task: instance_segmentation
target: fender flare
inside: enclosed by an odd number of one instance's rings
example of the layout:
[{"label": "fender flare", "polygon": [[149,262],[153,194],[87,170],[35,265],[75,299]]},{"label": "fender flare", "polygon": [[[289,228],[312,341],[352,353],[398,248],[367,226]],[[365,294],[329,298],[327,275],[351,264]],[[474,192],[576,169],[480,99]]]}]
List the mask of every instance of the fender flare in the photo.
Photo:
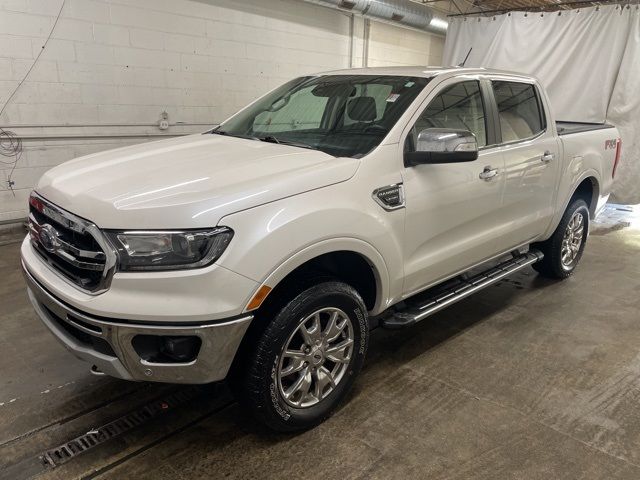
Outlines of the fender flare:
[{"label": "fender flare", "polygon": [[570,200],[575,194],[580,184],[587,178],[593,178],[595,181],[592,203],[589,207],[590,215],[595,216],[600,190],[601,183],[599,177],[599,173],[594,169],[590,168],[582,173],[573,184],[569,190],[569,194],[562,201],[561,208],[558,209],[553,218],[553,220],[545,236],[545,239],[554,232],[569,205]]},{"label": "fender flare", "polygon": [[[274,269],[257,288],[251,298],[264,286],[275,288],[286,276],[305,263],[321,255],[339,251],[346,251],[359,254],[368,262],[372,269],[376,283],[376,302],[371,312],[378,313],[387,308],[387,300],[389,296],[390,282],[388,270],[385,260],[376,248],[368,242],[356,238],[344,237],[327,239],[302,248]],[[247,311],[247,305],[243,311]]]},{"label": "fender flare", "polygon": [[592,178],[595,180],[594,185],[592,203],[589,207],[590,212],[592,216],[595,214],[595,210],[597,205],[600,192],[600,188],[601,182],[599,177],[599,173],[594,169],[591,168],[583,173],[573,185],[570,191],[570,195],[566,198],[563,206],[562,215],[568,206],[569,202],[576,192],[579,186],[584,180],[588,178]]}]

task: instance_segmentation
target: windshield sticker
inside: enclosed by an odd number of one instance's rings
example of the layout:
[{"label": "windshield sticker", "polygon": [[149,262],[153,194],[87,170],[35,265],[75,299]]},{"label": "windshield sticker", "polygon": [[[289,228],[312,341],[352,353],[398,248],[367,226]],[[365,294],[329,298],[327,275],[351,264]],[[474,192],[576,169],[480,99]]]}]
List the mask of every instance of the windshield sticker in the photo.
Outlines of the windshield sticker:
[{"label": "windshield sticker", "polygon": [[396,93],[392,93],[387,97],[386,102],[394,102],[399,98],[400,94]]}]

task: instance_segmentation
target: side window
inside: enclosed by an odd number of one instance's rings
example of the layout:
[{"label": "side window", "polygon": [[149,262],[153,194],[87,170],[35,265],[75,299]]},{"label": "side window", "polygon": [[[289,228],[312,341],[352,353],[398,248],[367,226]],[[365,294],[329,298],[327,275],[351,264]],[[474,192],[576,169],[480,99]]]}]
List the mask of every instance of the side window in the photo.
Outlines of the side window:
[{"label": "side window", "polygon": [[481,93],[479,81],[465,81],[445,88],[437,97],[433,99],[417,120],[412,132],[414,143],[420,131],[429,128],[446,128],[470,131],[475,134],[479,148],[485,146],[487,142],[486,131],[486,116]]},{"label": "side window", "polygon": [[530,84],[516,82],[494,81],[492,83],[498,109],[503,142],[509,142],[529,138],[543,131],[545,127],[544,115],[541,109],[541,104],[537,96],[535,87]]},{"label": "side window", "polygon": [[253,129],[254,133],[272,133],[296,130],[304,130],[319,129],[327,105],[328,97],[314,96],[312,92],[314,85],[300,90],[292,94],[290,98],[280,100],[273,104],[271,109],[263,112],[257,115],[254,120]]}]

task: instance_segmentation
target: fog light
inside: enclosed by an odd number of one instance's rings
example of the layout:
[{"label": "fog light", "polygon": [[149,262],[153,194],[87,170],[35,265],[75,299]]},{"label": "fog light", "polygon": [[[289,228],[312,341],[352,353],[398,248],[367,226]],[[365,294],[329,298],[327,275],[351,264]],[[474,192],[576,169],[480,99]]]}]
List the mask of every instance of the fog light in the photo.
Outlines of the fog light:
[{"label": "fog light", "polygon": [[161,353],[179,362],[189,362],[195,360],[201,344],[200,338],[195,336],[166,336],[162,338],[161,349]]},{"label": "fog light", "polygon": [[164,363],[171,364],[192,362],[197,358],[202,342],[200,338],[196,336],[172,336],[150,335],[136,335],[132,340],[132,346],[141,359],[151,363]]}]

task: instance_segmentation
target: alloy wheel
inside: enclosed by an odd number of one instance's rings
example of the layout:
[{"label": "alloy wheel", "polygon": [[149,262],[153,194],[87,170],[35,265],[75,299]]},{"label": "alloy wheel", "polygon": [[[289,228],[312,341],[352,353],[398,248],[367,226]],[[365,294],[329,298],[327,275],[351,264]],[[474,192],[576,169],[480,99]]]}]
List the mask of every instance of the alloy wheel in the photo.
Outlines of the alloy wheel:
[{"label": "alloy wheel", "polygon": [[585,224],[583,214],[578,211],[573,214],[566,228],[562,242],[561,251],[561,261],[564,268],[568,269],[572,268],[578,256],[585,232]]},{"label": "alloy wheel", "polygon": [[331,307],[318,310],[304,318],[288,339],[278,362],[277,380],[282,397],[286,403],[296,408],[306,408],[315,405],[327,397],[337,386],[343,378],[351,360],[354,346],[354,333],[351,319],[340,309]]}]

